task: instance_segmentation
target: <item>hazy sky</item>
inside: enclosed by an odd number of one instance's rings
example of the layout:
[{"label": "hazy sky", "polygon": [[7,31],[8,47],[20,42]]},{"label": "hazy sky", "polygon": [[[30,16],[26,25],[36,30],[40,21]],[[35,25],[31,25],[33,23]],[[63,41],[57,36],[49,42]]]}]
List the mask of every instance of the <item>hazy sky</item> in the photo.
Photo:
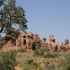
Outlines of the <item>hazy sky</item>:
[{"label": "hazy sky", "polygon": [[35,33],[39,35],[41,39],[43,37],[41,36],[46,36],[48,42],[49,40],[49,34],[53,34],[56,39],[56,42],[61,42],[62,41],[63,43],[66,38],[70,40],[70,0],[15,0],[17,1],[16,4],[18,6],[22,6],[23,7],[25,11],[26,17],[28,21],[27,26],[28,24],[28,30],[26,31],[31,32],[33,32],[35,35]]}]

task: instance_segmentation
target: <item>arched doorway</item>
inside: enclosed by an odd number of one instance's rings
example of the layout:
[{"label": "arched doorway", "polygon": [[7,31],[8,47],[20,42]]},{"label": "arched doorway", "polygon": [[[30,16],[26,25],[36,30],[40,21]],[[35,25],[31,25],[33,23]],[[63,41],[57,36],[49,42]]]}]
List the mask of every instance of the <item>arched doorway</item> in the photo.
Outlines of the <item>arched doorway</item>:
[{"label": "arched doorway", "polygon": [[34,41],[32,44],[32,49],[33,51],[36,50],[36,43]]},{"label": "arched doorway", "polygon": [[26,45],[26,40],[24,38],[23,45]]}]

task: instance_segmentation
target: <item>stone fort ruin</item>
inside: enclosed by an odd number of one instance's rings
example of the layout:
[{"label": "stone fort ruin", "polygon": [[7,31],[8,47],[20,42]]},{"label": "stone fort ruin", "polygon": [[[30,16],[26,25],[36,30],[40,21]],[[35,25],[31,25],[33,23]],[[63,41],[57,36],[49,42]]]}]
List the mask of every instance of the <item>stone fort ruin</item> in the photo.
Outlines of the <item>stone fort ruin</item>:
[{"label": "stone fort ruin", "polygon": [[[3,44],[0,44],[1,45],[2,45],[2,50],[7,50],[5,51],[10,50],[16,49],[15,50],[21,49],[32,50],[36,50],[37,45],[38,43],[41,44],[41,48],[49,49],[51,52],[56,50],[56,48],[58,52],[60,52],[64,50],[61,48],[65,48],[69,51],[70,51],[70,47],[69,40],[67,39],[65,39],[65,43],[56,43],[54,35],[50,34],[49,37],[49,41],[51,42],[47,42],[46,39],[45,35],[44,37],[43,35],[42,40],[40,38],[38,34],[34,34],[31,32],[26,32],[24,33],[20,32],[17,38],[15,37],[13,37],[11,36],[9,31],[6,31],[4,37],[6,41],[6,42],[3,46]],[[15,28],[15,30],[16,30],[16,29]]]},{"label": "stone fort ruin", "polygon": [[32,50],[36,49],[36,44],[41,42],[40,37],[36,34],[31,33],[33,32],[29,32],[21,33],[21,31],[18,37],[19,38],[15,38],[9,35],[8,32],[6,32],[4,38],[5,38],[7,42],[3,47],[3,51],[4,49],[8,50],[10,48],[17,47],[15,48],[28,49],[32,49]]}]

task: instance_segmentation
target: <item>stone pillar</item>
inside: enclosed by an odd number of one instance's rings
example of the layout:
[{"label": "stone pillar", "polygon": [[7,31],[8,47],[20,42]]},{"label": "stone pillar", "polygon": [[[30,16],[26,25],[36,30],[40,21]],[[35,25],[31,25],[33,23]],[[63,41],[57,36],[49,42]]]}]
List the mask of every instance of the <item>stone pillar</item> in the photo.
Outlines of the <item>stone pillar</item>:
[{"label": "stone pillar", "polygon": [[65,39],[65,45],[69,44],[69,40],[67,39]]},{"label": "stone pillar", "polygon": [[46,37],[44,35],[42,38],[42,46],[43,48],[47,48],[48,46],[47,42],[46,41]]},{"label": "stone pillar", "polygon": [[19,38],[17,39],[16,40],[16,46],[19,47],[21,46],[21,39]]},{"label": "stone pillar", "polygon": [[54,35],[51,34],[49,35],[50,43],[55,43],[55,40]]},{"label": "stone pillar", "polygon": [[42,38],[43,43],[44,42],[46,42],[46,37],[44,35]]}]

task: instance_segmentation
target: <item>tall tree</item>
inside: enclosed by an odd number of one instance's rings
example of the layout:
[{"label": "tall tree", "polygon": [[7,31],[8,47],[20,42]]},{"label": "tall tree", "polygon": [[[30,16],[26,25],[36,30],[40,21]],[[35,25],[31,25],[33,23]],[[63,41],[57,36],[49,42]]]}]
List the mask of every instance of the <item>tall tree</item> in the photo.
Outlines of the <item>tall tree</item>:
[{"label": "tall tree", "polygon": [[4,5],[5,0],[0,0],[0,8],[3,4]]},{"label": "tall tree", "polygon": [[0,15],[1,13],[0,18],[0,33],[3,31],[7,30],[8,28],[9,30],[13,28],[12,24],[13,25],[18,25],[19,26],[19,30],[24,31],[26,28],[27,30],[27,23],[26,25],[27,21],[27,20],[25,16],[25,10],[20,6],[17,7],[16,4],[16,0],[8,0],[6,4],[4,5],[3,9],[1,9]]}]

